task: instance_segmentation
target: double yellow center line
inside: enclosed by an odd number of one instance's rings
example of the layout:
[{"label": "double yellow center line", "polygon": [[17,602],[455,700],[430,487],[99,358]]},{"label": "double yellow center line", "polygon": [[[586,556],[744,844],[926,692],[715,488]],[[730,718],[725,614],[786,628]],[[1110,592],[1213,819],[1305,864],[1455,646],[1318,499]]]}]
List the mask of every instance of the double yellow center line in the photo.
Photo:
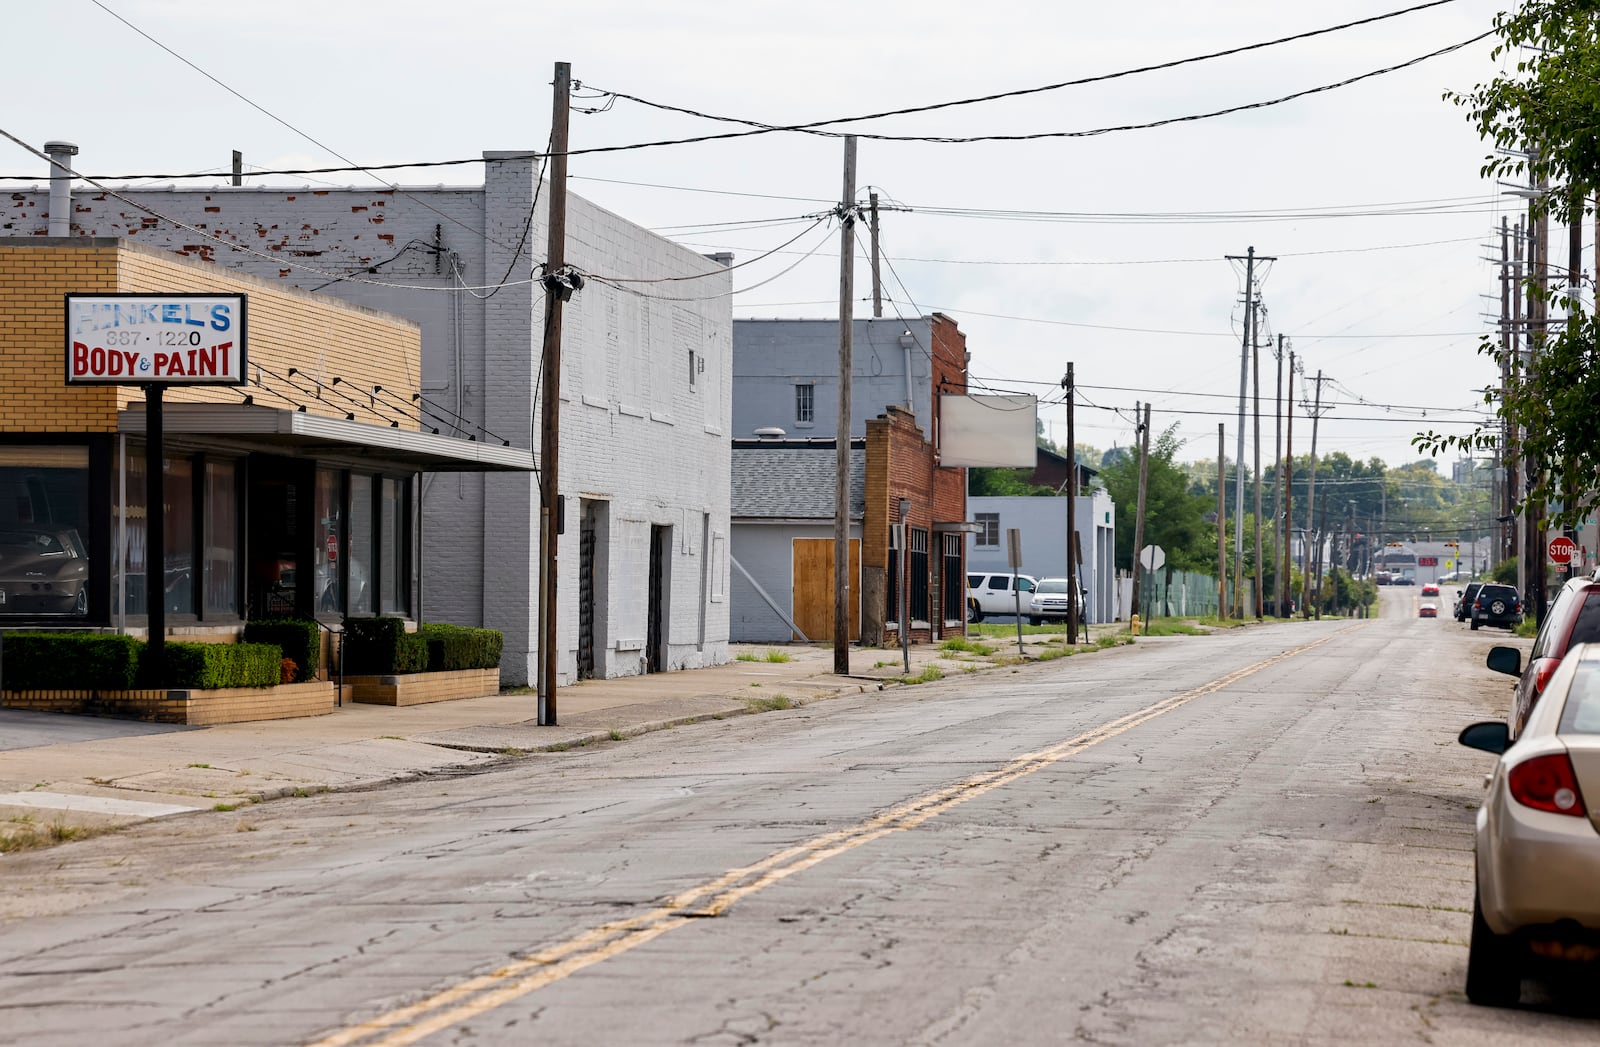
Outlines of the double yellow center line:
[{"label": "double yellow center line", "polygon": [[890,834],[908,830],[964,802],[1022,778],[1119,735],[1164,714],[1328,642],[1332,635],[1255,663],[1091,729],[1071,739],[1017,757],[1001,767],[900,804],[853,826],[826,833],[682,892],[649,912],[607,923],[482,975],[469,979],[422,999],[316,1041],[308,1047],[400,1047],[489,1011],[589,967],[630,950],[697,919],[722,915],[736,902],[833,857]]}]

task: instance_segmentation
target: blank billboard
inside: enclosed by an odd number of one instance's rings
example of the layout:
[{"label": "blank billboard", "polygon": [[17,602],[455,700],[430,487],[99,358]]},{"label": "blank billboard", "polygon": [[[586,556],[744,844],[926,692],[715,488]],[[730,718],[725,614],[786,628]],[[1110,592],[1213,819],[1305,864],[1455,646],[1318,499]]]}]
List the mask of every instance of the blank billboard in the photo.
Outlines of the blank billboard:
[{"label": "blank billboard", "polygon": [[940,396],[940,464],[947,467],[1033,467],[1037,464],[1036,437],[1037,397],[1028,394],[1008,395],[984,394],[956,395],[948,394]]}]

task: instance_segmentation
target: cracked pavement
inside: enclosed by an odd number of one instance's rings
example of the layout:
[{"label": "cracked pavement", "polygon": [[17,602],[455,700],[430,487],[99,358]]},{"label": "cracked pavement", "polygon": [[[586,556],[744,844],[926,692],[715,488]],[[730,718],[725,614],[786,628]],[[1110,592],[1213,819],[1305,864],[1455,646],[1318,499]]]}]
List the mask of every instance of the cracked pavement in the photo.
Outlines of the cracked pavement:
[{"label": "cracked pavement", "polygon": [[[1510,692],[1481,659],[1502,637],[1397,613],[1388,619],[1256,626],[668,730],[613,743],[494,762],[473,772],[161,821],[0,863],[0,1029],[26,1029],[27,1044],[131,1044],[304,1044],[544,951],[587,948],[603,925],[657,919],[658,932],[625,947],[597,947],[586,966],[517,991],[421,1035],[420,1043],[903,1044],[1397,1044],[1593,1043],[1600,1019],[1587,987],[1537,982],[1521,1010],[1474,1009],[1462,997],[1472,887],[1471,824],[1487,761],[1453,741],[1461,725],[1501,714]],[[1324,637],[1325,643],[984,789],[955,788],[1178,693]],[[686,901],[678,919],[650,915],[719,878],[749,887],[721,909]],[[873,819],[933,795],[954,797],[892,826]]]}]

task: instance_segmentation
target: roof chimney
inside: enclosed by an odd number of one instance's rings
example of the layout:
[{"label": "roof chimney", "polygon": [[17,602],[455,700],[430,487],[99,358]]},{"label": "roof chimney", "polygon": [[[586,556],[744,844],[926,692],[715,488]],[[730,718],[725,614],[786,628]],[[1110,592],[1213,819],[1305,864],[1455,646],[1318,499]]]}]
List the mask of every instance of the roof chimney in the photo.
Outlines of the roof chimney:
[{"label": "roof chimney", "polygon": [[48,219],[48,236],[53,237],[69,237],[71,233],[72,208],[71,185],[72,178],[70,158],[78,154],[78,147],[74,144],[62,141],[51,141],[44,144],[44,150],[51,159]]}]

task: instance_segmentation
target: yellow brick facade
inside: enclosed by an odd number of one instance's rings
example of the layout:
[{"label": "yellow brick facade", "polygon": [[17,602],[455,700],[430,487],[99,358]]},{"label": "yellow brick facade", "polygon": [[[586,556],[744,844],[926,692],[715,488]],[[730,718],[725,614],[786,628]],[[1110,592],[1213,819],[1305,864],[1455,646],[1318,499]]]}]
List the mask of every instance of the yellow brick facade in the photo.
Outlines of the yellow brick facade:
[{"label": "yellow brick facade", "polygon": [[[164,393],[167,403],[243,403],[248,393],[258,405],[291,410],[302,403],[308,412],[380,425],[418,430],[418,412],[411,396],[420,391],[420,331],[409,321],[122,241],[98,240],[70,244],[13,240],[0,244],[0,432],[113,433],[117,428],[117,410],[144,398],[138,386],[67,386],[64,379],[64,296],[69,293],[215,293],[247,295],[248,355],[253,383],[248,387],[174,386]],[[319,400],[315,390],[318,378],[324,387]],[[375,398],[370,391],[376,384],[384,393]],[[260,367],[260,388],[253,382]]]}]

